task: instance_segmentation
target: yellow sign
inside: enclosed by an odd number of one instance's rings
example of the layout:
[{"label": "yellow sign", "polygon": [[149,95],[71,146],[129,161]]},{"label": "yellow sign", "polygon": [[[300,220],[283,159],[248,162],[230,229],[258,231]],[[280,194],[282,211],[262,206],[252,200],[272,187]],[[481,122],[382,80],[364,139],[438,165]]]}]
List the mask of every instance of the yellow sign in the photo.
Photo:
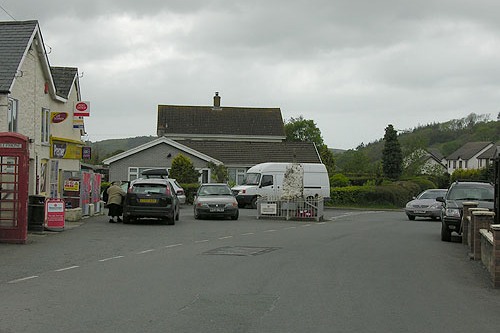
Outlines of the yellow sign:
[{"label": "yellow sign", "polygon": [[71,180],[65,180],[64,185],[64,191],[79,191],[79,181]]}]

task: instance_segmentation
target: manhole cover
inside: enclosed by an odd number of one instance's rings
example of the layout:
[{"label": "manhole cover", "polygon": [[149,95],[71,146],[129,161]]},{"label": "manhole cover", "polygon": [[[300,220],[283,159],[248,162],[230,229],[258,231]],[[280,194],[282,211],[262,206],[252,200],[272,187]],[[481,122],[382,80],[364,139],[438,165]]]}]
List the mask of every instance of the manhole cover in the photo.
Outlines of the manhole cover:
[{"label": "manhole cover", "polygon": [[226,247],[221,247],[204,252],[203,254],[212,255],[223,255],[244,256],[254,256],[271,252],[280,249],[279,247],[263,247],[241,246],[224,246]]}]

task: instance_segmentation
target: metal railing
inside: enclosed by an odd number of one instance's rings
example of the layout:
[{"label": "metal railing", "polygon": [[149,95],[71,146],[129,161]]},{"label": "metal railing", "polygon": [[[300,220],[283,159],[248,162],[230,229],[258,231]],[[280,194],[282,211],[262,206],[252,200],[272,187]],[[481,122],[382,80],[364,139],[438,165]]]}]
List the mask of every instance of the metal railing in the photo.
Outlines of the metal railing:
[{"label": "metal railing", "polygon": [[261,197],[257,202],[257,219],[272,219],[299,220],[314,220],[319,221],[323,219],[324,213],[324,198],[320,197],[312,198],[296,198],[290,199]]}]

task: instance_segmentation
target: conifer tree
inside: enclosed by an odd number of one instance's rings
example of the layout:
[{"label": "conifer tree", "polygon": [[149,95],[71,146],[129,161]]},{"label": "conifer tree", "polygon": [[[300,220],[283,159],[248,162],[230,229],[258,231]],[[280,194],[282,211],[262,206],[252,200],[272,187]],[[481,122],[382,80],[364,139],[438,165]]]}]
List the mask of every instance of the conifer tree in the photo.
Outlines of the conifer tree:
[{"label": "conifer tree", "polygon": [[392,124],[389,124],[385,129],[384,141],[385,141],[383,150],[382,155],[382,162],[383,172],[384,176],[392,180],[397,180],[401,176],[402,172],[403,159],[401,147],[398,140],[397,133]]}]

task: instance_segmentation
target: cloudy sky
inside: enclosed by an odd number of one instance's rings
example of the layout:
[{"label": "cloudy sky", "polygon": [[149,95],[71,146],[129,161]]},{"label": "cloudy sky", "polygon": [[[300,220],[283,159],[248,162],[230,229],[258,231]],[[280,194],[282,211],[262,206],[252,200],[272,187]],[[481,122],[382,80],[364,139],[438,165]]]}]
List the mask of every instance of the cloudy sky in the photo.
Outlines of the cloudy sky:
[{"label": "cloudy sky", "polygon": [[157,104],[192,105],[212,105],[215,90],[221,93],[221,106],[280,107],[285,120],[302,116],[315,121],[330,148],[350,149],[382,138],[388,123],[400,130],[464,117],[471,113],[490,114],[495,121],[500,109],[500,1],[495,0],[162,0],[0,0],[0,21],[38,19],[52,66],[79,67],[82,99],[90,101],[92,115],[86,122],[87,139],[92,141],[156,134]]}]

